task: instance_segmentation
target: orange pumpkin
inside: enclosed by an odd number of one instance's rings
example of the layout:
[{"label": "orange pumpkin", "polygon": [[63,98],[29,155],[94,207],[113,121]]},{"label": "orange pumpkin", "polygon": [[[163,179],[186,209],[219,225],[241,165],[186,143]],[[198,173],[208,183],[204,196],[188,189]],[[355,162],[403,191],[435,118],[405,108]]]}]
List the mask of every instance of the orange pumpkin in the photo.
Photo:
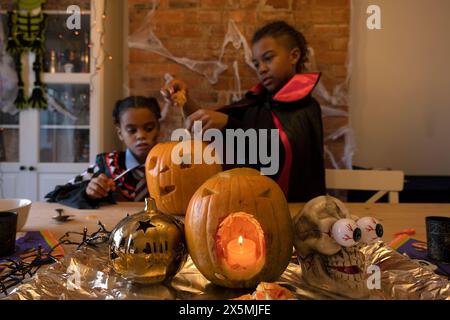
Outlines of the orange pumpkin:
[{"label": "orange pumpkin", "polygon": [[[222,166],[218,164],[195,163],[194,150],[198,149],[203,152],[210,146],[200,141],[181,141],[160,143],[154,146],[147,156],[145,167],[147,186],[151,197],[155,199],[158,209],[167,214],[180,215],[184,215],[190,199],[198,187],[209,178],[222,170]],[[190,160],[178,165],[172,162],[172,152],[177,152],[181,158]],[[198,162],[204,162],[201,158]]]},{"label": "orange pumpkin", "polygon": [[185,219],[185,230],[188,249],[193,261],[200,272],[209,280],[215,284],[231,288],[246,288],[255,287],[261,282],[275,282],[284,271],[289,263],[293,248],[293,227],[287,202],[283,192],[276,182],[253,169],[242,168],[227,171],[220,173],[206,181],[194,194],[189,204]]}]

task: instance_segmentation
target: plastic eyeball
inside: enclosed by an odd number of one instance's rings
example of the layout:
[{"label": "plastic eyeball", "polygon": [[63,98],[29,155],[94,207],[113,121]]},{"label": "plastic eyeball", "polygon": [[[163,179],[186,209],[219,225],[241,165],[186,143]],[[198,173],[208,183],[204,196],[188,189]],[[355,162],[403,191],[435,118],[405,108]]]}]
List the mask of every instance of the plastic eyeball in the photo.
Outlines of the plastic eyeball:
[{"label": "plastic eyeball", "polygon": [[340,245],[346,247],[350,247],[356,245],[361,238],[361,230],[358,226],[354,220],[348,219],[341,219],[334,223],[332,230],[332,235],[336,242]]},{"label": "plastic eyeball", "polygon": [[371,217],[362,217],[364,218],[360,218],[357,222],[358,227],[362,230],[362,237],[361,239],[363,243],[369,244],[374,242],[378,240],[383,236],[383,228],[381,224],[375,218]]}]

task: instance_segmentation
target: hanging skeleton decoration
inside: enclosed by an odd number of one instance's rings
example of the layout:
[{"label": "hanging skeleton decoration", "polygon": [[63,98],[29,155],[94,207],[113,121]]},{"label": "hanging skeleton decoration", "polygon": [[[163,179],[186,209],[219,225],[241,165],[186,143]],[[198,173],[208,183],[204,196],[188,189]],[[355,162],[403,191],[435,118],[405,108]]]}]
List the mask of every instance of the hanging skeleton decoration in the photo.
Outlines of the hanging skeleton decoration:
[{"label": "hanging skeleton decoration", "polygon": [[6,51],[6,36],[4,35],[3,28],[2,18],[0,15],[0,112],[7,113],[13,115],[17,113],[17,109],[14,104],[14,101],[17,95],[17,76],[15,70],[14,63],[12,58]]},{"label": "hanging skeleton decoration", "polygon": [[[18,0],[18,10],[8,13],[8,29],[9,27],[7,50],[11,55],[15,61],[18,78],[18,93],[14,103],[18,109],[25,109],[28,105],[33,108],[46,109],[47,103],[44,93],[44,88],[40,78],[43,65],[43,58],[45,54],[45,48],[44,43],[47,24],[47,17],[42,11],[42,6],[46,0]],[[33,70],[35,74],[35,79],[34,86],[31,97],[27,98],[21,73],[22,73],[21,55],[27,51],[35,52],[35,60],[33,64]]]},{"label": "hanging skeleton decoration", "polygon": [[295,234],[294,244],[302,270],[302,275],[305,282],[311,286],[344,298],[360,299],[369,297],[369,291],[366,281],[367,276],[365,257],[360,250],[363,243],[370,243],[378,240],[382,235],[382,227],[377,220],[371,217],[366,217],[355,220],[341,201],[333,197],[327,196],[320,196],[308,202],[302,210],[294,216]]}]

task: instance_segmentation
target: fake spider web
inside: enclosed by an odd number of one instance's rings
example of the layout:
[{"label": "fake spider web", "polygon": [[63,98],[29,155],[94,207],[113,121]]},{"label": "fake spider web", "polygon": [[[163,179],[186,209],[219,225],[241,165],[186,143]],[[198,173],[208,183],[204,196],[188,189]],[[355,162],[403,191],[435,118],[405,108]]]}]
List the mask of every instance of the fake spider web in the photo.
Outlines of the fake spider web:
[{"label": "fake spider web", "polygon": [[[244,61],[248,65],[256,72],[252,62],[252,53],[250,47],[245,38],[233,20],[228,20],[228,27],[224,38],[219,57],[217,59],[205,60],[196,60],[186,57],[178,56],[168,50],[153,31],[152,20],[156,13],[156,9],[159,1],[153,0],[151,9],[143,20],[142,24],[129,36],[128,43],[130,48],[140,49],[158,54],[183,66],[205,77],[210,84],[216,84],[221,74],[228,69],[229,66],[223,62],[223,59],[226,47],[231,43],[237,52],[242,49],[244,52]],[[355,146],[354,133],[349,125],[345,125],[324,137],[324,146],[325,156],[334,168],[346,168],[351,169]],[[347,77],[344,82],[335,86],[331,94],[320,81],[314,92],[320,103],[322,110],[322,114],[324,118],[340,117],[349,118],[348,112],[339,109],[339,107],[348,105],[348,88],[351,71],[351,59],[349,50],[347,65]],[[235,87],[230,100],[236,101],[242,98],[241,83],[237,57],[232,64]],[[344,145],[342,155],[334,153],[329,145],[341,139],[344,139]],[[307,65],[307,69],[311,71],[317,70],[315,60],[314,50],[310,48],[310,61]],[[163,115],[167,114],[166,105],[163,111]],[[170,75],[166,74],[165,79],[170,79]],[[352,5],[350,11],[354,14]],[[349,49],[351,42],[350,36]]]}]

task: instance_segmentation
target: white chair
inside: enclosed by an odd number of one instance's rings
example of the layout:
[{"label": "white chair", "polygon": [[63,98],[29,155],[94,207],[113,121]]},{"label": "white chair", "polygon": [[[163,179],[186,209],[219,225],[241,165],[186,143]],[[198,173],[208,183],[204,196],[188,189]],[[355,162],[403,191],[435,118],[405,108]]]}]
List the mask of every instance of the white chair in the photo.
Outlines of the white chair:
[{"label": "white chair", "polygon": [[366,203],[374,203],[387,193],[389,198],[389,203],[399,203],[399,191],[403,191],[404,181],[404,171],[376,170],[356,170],[334,169],[326,169],[326,189],[355,190],[378,191]]}]

